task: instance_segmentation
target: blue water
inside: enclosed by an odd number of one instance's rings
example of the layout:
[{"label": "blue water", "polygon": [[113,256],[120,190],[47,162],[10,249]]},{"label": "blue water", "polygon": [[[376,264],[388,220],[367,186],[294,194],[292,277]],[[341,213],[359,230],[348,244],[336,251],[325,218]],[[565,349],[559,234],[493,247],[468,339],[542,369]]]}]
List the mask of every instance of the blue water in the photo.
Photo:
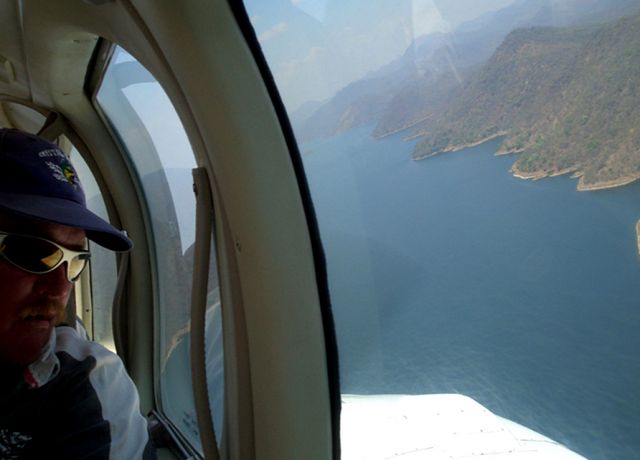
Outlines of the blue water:
[{"label": "blue water", "polygon": [[494,156],[500,140],[422,161],[411,160],[412,143],[404,142],[401,134],[376,141],[368,136],[371,127],[353,130],[335,138],[301,146],[326,254],[341,363],[341,389],[343,393],[378,394],[460,393],[471,396],[492,411],[542,433],[591,459],[635,459],[640,457],[640,261],[637,254],[635,224],[640,217],[640,184],[590,193],[576,192],[576,181],[566,177],[524,182],[508,173],[514,156]]}]

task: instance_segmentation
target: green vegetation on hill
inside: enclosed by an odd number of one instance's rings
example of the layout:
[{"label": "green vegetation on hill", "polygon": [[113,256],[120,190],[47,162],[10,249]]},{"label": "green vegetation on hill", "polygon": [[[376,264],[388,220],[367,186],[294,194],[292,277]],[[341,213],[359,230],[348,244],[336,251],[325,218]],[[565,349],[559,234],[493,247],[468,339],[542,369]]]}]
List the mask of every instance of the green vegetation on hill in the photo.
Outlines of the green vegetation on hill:
[{"label": "green vegetation on hill", "polygon": [[581,176],[580,187],[584,189],[618,185],[640,177],[640,128],[636,127],[640,112],[640,14],[604,26],[584,28],[533,28],[514,31],[509,35],[486,65],[464,83],[452,89],[445,98],[447,105],[435,104],[415,132],[424,137],[416,146],[414,158],[419,159],[472,144],[496,135],[506,135],[502,150],[506,152],[522,152],[514,166],[514,173],[524,177],[540,177],[571,172]]},{"label": "green vegetation on hill", "polygon": [[448,73],[436,79],[430,76],[417,79],[399,90],[391,99],[382,114],[372,134],[376,138],[380,138],[432,120],[438,114],[441,107],[445,107],[447,103],[459,88],[459,83],[453,74]]}]

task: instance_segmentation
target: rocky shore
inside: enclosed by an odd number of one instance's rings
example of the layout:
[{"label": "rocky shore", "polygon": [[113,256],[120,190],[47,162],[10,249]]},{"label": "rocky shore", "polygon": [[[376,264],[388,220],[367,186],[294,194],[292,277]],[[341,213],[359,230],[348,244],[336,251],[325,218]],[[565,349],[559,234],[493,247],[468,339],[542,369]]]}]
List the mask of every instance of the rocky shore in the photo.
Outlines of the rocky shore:
[{"label": "rocky shore", "polygon": [[[454,145],[448,147],[440,151],[437,151],[425,154],[421,154],[416,156],[414,154],[413,159],[417,161],[422,160],[433,157],[440,154],[460,151],[465,149],[474,147],[480,145],[497,138],[504,136],[507,133],[503,132],[500,132],[495,134],[474,142],[464,144]],[[423,136],[423,134],[416,136],[417,137]]]}]

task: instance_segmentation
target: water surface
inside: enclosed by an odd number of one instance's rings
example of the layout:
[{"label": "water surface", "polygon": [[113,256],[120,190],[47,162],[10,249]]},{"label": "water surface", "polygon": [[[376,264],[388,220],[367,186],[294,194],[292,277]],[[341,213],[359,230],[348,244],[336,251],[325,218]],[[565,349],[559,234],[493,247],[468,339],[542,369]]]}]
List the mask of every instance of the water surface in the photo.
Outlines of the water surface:
[{"label": "water surface", "polygon": [[369,137],[370,128],[361,128],[327,140],[301,146],[328,262],[330,285],[340,351],[342,392],[367,394],[388,393],[460,393],[471,396],[491,410],[546,435],[593,459],[633,459],[640,450],[640,261],[637,254],[635,224],[640,217],[640,184],[596,192],[576,192],[576,180],[564,177],[525,182],[508,173],[515,157],[494,155],[500,140],[421,161],[411,160],[412,143],[403,142],[402,134],[376,141]]}]

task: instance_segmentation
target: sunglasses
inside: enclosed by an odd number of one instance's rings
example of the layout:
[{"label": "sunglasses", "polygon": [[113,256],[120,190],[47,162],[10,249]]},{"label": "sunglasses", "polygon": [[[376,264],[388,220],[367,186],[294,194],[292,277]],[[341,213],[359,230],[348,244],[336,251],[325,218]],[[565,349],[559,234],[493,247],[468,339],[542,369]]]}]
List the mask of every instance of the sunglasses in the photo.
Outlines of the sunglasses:
[{"label": "sunglasses", "polygon": [[5,233],[0,231],[0,256],[13,265],[27,272],[34,274],[46,274],[56,269],[63,263],[67,263],[67,278],[71,283],[77,280],[91,256],[89,251],[77,251],[71,250],[49,240],[39,237]]}]

